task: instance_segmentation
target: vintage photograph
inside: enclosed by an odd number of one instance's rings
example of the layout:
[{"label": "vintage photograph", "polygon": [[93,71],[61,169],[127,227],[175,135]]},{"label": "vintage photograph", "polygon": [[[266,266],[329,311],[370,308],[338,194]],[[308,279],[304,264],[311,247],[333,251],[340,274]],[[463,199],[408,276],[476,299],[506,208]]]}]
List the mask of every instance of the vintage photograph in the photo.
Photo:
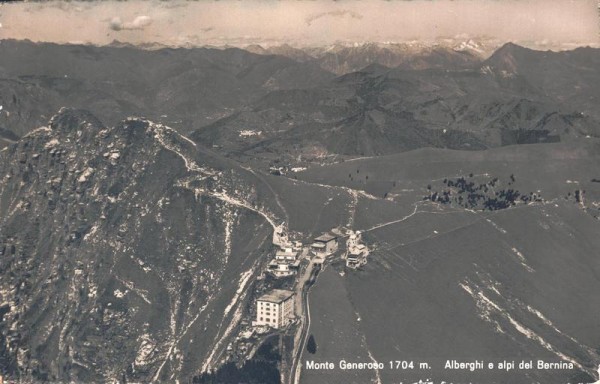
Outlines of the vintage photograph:
[{"label": "vintage photograph", "polygon": [[596,0],[158,0],[56,1],[0,1],[0,383],[363,384],[600,384],[600,3]]}]

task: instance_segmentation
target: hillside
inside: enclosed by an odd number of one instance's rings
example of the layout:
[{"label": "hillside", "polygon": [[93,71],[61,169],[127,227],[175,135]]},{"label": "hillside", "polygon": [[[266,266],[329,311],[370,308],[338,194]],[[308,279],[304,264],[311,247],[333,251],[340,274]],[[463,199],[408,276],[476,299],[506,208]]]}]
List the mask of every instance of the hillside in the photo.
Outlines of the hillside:
[{"label": "hillside", "polygon": [[260,202],[270,200],[269,193],[252,174],[195,148],[194,144],[167,127],[144,120],[129,119],[109,129],[87,112],[63,109],[48,125],[33,131],[0,153],[0,246],[2,278],[0,285],[3,319],[0,328],[4,349],[1,355],[5,374],[39,380],[102,381],[128,379],[148,381],[152,379],[167,380],[192,375],[211,351],[211,345],[226,332],[223,324],[236,321],[239,297],[236,282],[243,274],[256,275],[270,245],[271,223],[281,213]]},{"label": "hillside", "polygon": [[[426,147],[477,150],[515,144],[550,143],[600,135],[600,121],[592,105],[600,88],[580,84],[594,84],[598,77],[592,66],[583,66],[582,62],[593,62],[599,57],[598,50],[589,49],[579,52],[546,53],[508,45],[503,47],[477,69],[455,70],[448,69],[408,70],[371,65],[361,71],[344,75],[320,86],[304,90],[285,90],[273,91],[255,102],[249,107],[194,132],[191,136],[198,142],[219,147],[241,161],[258,158],[264,162],[298,165],[329,161],[337,157],[380,156]],[[538,62],[552,71],[523,70],[512,72],[498,63],[512,62],[520,68],[535,68]],[[554,86],[554,77],[575,84],[576,88]],[[576,100],[588,100],[584,102],[571,101],[570,88],[577,93]],[[511,55],[512,51],[527,53]]]},{"label": "hillside", "polygon": [[187,380],[198,374],[203,367],[216,367],[220,349],[230,341],[247,305],[253,286],[269,259],[273,227],[284,222],[294,237],[303,240],[351,220],[353,191],[267,175],[244,168],[214,152],[196,144],[165,125],[138,118],[127,119],[109,128],[87,111],[62,108],[45,126],[35,129],[0,152],[0,269],[5,277],[0,282],[0,307],[3,318],[0,324],[0,360],[6,377],[23,377],[33,381]]},{"label": "hillside", "polygon": [[302,64],[285,57],[258,55],[236,48],[222,50],[205,48],[145,50],[129,46],[112,46],[100,47],[77,45],[61,45],[23,41],[3,40],[0,44],[0,80],[3,84],[0,93],[0,103],[4,108],[0,115],[0,126],[8,127],[19,136],[27,133],[31,126],[41,126],[61,106],[87,109],[109,124],[114,124],[130,115],[143,116],[168,124],[184,134],[217,119],[275,89],[301,89],[322,83],[334,76],[311,63]]},{"label": "hillside", "polygon": [[[386,196],[388,207],[358,204],[354,227],[361,230],[373,248],[367,265],[355,271],[334,263],[322,273],[311,294],[311,331],[318,347],[314,356],[304,352],[303,360],[363,362],[380,361],[387,365],[382,370],[303,370],[301,383],[323,382],[328,383],[365,382],[378,377],[383,383],[398,380],[470,380],[483,383],[530,383],[593,382],[600,359],[598,339],[594,319],[598,317],[599,272],[597,259],[600,197],[600,186],[595,181],[600,147],[597,139],[585,139],[578,142],[512,146],[476,152],[424,149],[389,156],[368,158],[315,168],[295,174],[299,180],[362,189],[376,196]],[[480,208],[466,209],[453,201],[449,204],[422,198],[448,187],[446,181],[461,178],[477,183],[498,179],[494,187],[496,192],[509,188],[525,195],[532,191],[543,198],[494,211]],[[573,362],[573,369],[551,370],[476,371],[444,369],[446,360],[470,361],[483,360],[487,362],[519,361]],[[416,368],[404,370],[387,369],[389,360],[413,361]],[[400,218],[387,217],[394,205],[407,208]],[[585,199],[579,204],[574,197],[576,190],[585,190]],[[419,370],[419,362],[429,363],[432,369]],[[460,193],[459,188],[451,188],[453,197]]]}]

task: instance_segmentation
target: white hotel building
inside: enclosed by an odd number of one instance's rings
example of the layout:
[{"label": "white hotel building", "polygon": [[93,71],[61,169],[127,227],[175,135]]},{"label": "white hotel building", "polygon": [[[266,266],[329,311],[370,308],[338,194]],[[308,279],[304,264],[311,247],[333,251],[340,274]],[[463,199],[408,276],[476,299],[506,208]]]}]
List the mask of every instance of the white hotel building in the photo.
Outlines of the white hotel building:
[{"label": "white hotel building", "polygon": [[286,290],[276,289],[263,295],[257,299],[257,307],[256,320],[253,325],[259,326],[266,325],[276,329],[284,327],[292,321],[294,317],[294,292]]}]

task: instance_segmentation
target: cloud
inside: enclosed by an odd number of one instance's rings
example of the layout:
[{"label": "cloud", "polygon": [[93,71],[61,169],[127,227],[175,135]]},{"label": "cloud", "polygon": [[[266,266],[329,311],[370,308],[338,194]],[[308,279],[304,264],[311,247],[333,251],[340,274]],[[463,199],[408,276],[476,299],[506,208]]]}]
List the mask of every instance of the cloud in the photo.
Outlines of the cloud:
[{"label": "cloud", "polygon": [[121,30],[123,28],[123,24],[122,20],[118,17],[114,17],[110,20],[109,25],[110,29],[117,31]]},{"label": "cloud", "polygon": [[148,16],[137,16],[133,21],[127,22],[123,22],[120,17],[114,17],[110,20],[109,25],[110,29],[115,31],[128,30],[139,30],[143,29],[152,23],[152,19]]},{"label": "cloud", "polygon": [[186,7],[189,5],[185,2],[181,2],[173,1],[174,2],[168,1],[161,1],[159,4],[160,7],[167,9],[172,9]]},{"label": "cloud", "polygon": [[346,16],[349,16],[354,19],[362,19],[362,15],[353,11],[347,10],[335,10],[337,11],[332,11],[310,15],[304,19],[309,27],[315,20],[325,17],[335,17],[342,18]]}]

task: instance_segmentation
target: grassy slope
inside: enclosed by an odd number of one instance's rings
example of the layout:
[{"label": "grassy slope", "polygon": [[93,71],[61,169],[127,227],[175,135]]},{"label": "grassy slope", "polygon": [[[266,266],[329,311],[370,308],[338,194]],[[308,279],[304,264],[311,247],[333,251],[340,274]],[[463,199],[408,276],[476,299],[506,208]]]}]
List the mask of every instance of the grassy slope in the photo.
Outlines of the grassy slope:
[{"label": "grassy slope", "polygon": [[[589,182],[597,173],[598,142],[592,139],[581,142],[507,147],[483,152],[459,152],[428,149],[374,159],[367,159],[310,169],[297,177],[311,182],[362,188],[372,193],[382,193],[378,186],[389,182],[389,191],[400,195],[392,201],[360,199],[356,216],[356,229],[367,229],[378,223],[403,220],[367,233],[367,238],[378,246],[364,270],[350,273],[344,278],[344,288],[336,290],[334,300],[316,290],[311,297],[314,308],[329,308],[330,313],[314,311],[313,333],[321,335],[320,342],[333,346],[323,357],[348,357],[347,349],[322,321],[339,312],[349,303],[362,320],[359,324],[353,316],[338,316],[336,326],[342,329],[359,329],[365,335],[367,345],[377,360],[411,359],[431,362],[434,369],[426,373],[381,371],[383,383],[401,379],[470,379],[479,382],[532,382],[557,383],[580,379],[599,362],[600,334],[596,320],[600,314],[600,264],[597,257],[600,241],[597,236],[600,223],[563,196],[577,189],[585,189],[589,205],[598,195],[598,183]],[[527,192],[540,190],[547,203],[530,206],[522,206],[499,212],[476,213],[419,202],[429,182],[438,187],[443,178],[471,173],[501,177],[506,188],[509,174],[514,174],[517,181],[511,187]],[[555,352],[561,353],[582,365],[583,369],[556,371],[516,371],[508,374],[488,371],[478,374],[444,372],[441,368],[446,359],[491,359],[560,361]],[[348,173],[369,174],[369,181],[360,183],[348,182]],[[319,284],[335,284],[328,279],[340,279],[323,274]],[[481,294],[491,300],[494,305],[482,301]],[[548,351],[540,340],[549,345],[556,352]],[[414,210],[417,206],[417,213],[405,219]],[[473,297],[462,285],[471,290]]]},{"label": "grassy slope", "polygon": [[301,361],[305,369],[306,361],[325,362],[333,362],[336,368],[332,370],[302,370],[301,383],[322,383],[331,384],[354,383],[369,383],[375,376],[374,372],[368,371],[342,371],[337,368],[340,360],[345,359],[349,362],[370,362],[367,350],[367,346],[360,330],[360,323],[356,321],[358,317],[347,295],[344,279],[332,267],[324,270],[318,282],[311,292],[311,316],[313,320],[309,333],[314,335],[317,345],[317,350],[315,354],[310,354],[305,349]]},{"label": "grassy slope", "polygon": [[[376,251],[364,271],[350,274],[346,281],[350,298],[363,319],[362,326],[370,348],[378,359],[411,358],[424,358],[440,367],[445,359],[458,358],[545,359],[558,362],[557,356],[542,347],[539,342],[520,333],[506,315],[534,332],[559,351],[591,369],[600,359],[596,351],[600,346],[597,321],[599,315],[600,296],[594,293],[600,290],[597,250],[600,245],[596,235],[600,226],[597,221],[570,205],[519,208],[495,214],[489,218],[496,226],[484,219],[465,226],[452,215],[433,215],[423,228],[456,225],[457,229],[420,241]],[[511,382],[530,382],[534,379],[549,383],[565,381],[577,372],[565,371],[560,374],[546,372],[516,373]],[[438,370],[432,372],[439,378],[470,379],[484,383],[493,378],[500,381],[508,380],[508,376],[495,376],[487,372],[482,376],[449,375]],[[403,234],[410,224],[409,220],[396,226],[394,231],[372,234],[379,241],[389,241]],[[477,296],[480,291],[501,309],[492,309],[475,300],[461,287],[460,283],[469,285]],[[527,305],[540,312],[553,323],[552,327],[527,309]],[[520,252],[533,272],[529,272],[512,248]],[[498,323],[499,331],[493,322],[484,321],[480,315]]]}]

